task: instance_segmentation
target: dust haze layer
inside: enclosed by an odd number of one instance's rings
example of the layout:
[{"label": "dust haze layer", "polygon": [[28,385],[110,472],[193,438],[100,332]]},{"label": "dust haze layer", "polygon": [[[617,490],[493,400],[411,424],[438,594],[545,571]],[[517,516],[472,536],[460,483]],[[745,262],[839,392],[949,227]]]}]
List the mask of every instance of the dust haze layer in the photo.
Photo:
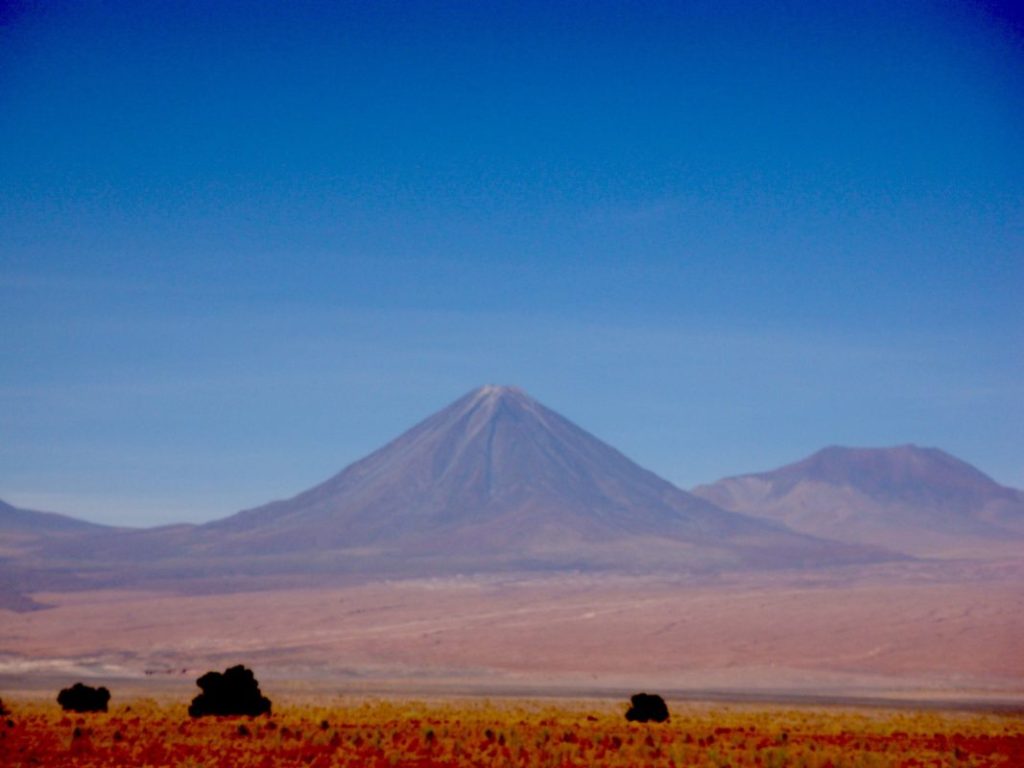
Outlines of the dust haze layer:
[{"label": "dust haze layer", "polygon": [[807,458],[772,471],[731,477],[695,488],[693,493],[724,508],[784,524],[795,530],[851,543],[877,545],[925,557],[959,557],[1012,556],[1024,553],[1024,492],[1000,485],[974,467],[938,449],[904,445],[887,448],[828,447]]}]

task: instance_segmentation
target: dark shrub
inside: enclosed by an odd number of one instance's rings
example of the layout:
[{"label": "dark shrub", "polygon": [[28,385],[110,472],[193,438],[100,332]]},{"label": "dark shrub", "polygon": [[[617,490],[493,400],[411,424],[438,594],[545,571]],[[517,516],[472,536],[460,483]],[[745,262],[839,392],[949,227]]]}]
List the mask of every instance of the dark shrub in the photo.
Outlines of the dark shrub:
[{"label": "dark shrub", "polygon": [[103,687],[95,688],[83,684],[79,682],[68,688],[62,689],[57,697],[57,701],[64,711],[83,712],[106,712],[111,695],[107,688]]},{"label": "dark shrub", "polygon": [[655,694],[639,693],[631,696],[631,706],[626,714],[626,720],[640,722],[664,722],[669,719],[669,713],[666,705],[662,697]]},{"label": "dark shrub", "polygon": [[269,699],[262,696],[252,671],[240,665],[228,669],[223,673],[209,672],[197,679],[197,685],[204,691],[194,698],[188,710],[190,716],[195,717],[210,715],[245,715],[254,716],[271,713],[271,703]]}]

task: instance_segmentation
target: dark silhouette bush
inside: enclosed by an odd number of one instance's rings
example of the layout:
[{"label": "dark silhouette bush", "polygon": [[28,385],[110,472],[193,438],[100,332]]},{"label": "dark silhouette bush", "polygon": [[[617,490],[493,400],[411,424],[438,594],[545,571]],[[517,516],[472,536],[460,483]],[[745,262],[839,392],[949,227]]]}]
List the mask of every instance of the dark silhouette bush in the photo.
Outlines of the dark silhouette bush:
[{"label": "dark silhouette bush", "polygon": [[83,684],[79,682],[68,688],[62,689],[58,695],[57,701],[64,711],[83,712],[106,712],[111,695],[107,688],[103,687],[95,688]]},{"label": "dark silhouette bush", "polygon": [[626,714],[626,720],[640,722],[664,722],[669,719],[668,709],[662,697],[655,694],[639,693],[631,696],[631,706]]},{"label": "dark silhouette bush", "polygon": [[0,716],[4,716],[8,714],[9,714],[9,712],[5,707],[3,703],[2,699],[0,699]]},{"label": "dark silhouette bush", "polygon": [[269,699],[261,695],[258,684],[252,671],[240,665],[226,669],[224,673],[210,671],[197,679],[197,684],[203,691],[193,699],[188,711],[191,717],[200,717],[208,715],[245,715],[254,716],[271,713],[271,703]]}]

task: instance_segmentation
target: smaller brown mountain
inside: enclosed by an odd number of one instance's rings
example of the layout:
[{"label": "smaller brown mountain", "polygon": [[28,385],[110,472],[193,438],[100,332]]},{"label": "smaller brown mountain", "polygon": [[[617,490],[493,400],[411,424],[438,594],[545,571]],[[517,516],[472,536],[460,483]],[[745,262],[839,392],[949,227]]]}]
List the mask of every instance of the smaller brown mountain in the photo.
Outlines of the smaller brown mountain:
[{"label": "smaller brown mountain", "polygon": [[969,464],[935,448],[904,445],[887,448],[828,447],[803,460],[772,471],[731,477],[693,489],[693,493],[723,508],[779,522],[801,532],[848,542],[882,546],[919,556],[999,556],[1020,554],[1024,545],[1024,492],[1002,486]]}]

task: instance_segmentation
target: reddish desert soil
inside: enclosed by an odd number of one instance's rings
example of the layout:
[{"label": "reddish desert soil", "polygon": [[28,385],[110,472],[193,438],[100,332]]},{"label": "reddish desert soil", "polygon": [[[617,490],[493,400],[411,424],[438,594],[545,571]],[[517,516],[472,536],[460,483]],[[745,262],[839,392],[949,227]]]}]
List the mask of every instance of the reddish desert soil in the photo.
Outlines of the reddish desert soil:
[{"label": "reddish desert soil", "polygon": [[584,690],[649,685],[664,689],[888,691],[955,694],[990,693],[1024,698],[1024,566],[1019,562],[973,566],[969,563],[909,564],[802,574],[746,575],[701,582],[634,577],[461,578],[374,583],[357,586],[213,595],[177,595],[116,590],[33,595],[49,609],[24,613],[0,610],[0,673],[7,682],[49,674],[181,679],[191,684],[197,671],[242,661],[264,676],[318,680],[460,681]]},{"label": "reddish desert soil", "polygon": [[826,708],[710,707],[669,700],[670,721],[662,723],[626,722],[624,701],[446,701],[442,702],[341,700],[278,706],[276,698],[272,717],[189,719],[182,701],[160,705],[150,700],[124,699],[108,712],[69,716],[51,702],[15,701],[10,715],[0,720],[0,764],[8,767],[70,765],[80,768],[122,766],[332,766],[336,768],[383,768],[397,765],[422,768],[501,767],[534,768],[557,765],[563,768],[662,766],[761,768],[768,766],[871,766],[875,768],[941,767],[1006,768],[1024,763],[1024,722],[1012,713],[1007,715]]}]

